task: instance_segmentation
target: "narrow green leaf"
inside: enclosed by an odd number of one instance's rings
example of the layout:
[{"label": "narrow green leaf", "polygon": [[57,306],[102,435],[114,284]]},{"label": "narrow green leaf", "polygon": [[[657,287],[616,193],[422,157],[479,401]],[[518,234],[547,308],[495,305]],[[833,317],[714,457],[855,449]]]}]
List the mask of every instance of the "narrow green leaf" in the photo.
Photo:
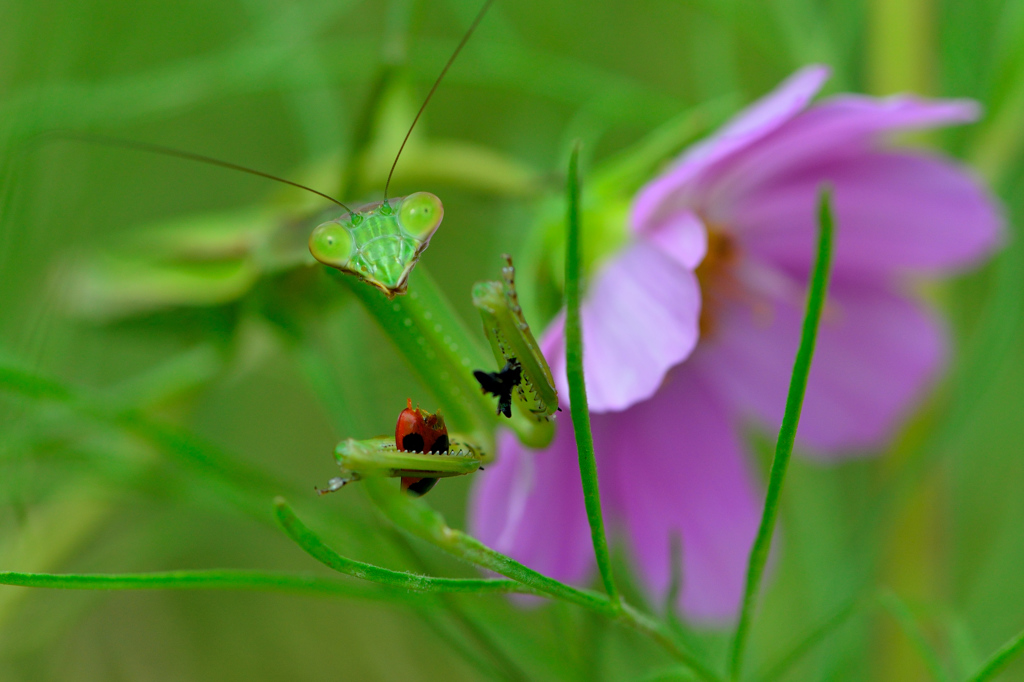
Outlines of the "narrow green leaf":
[{"label": "narrow green leaf", "polygon": [[729,667],[730,675],[733,680],[739,679],[746,642],[777,519],[780,494],[795,440],[821,316],[827,293],[832,255],[834,225],[829,190],[823,189],[820,194],[818,216],[819,232],[816,258],[809,285],[806,309],[799,348],[796,355],[782,422],[770,471],[762,519],[750,554],[741,612],[730,650]]},{"label": "narrow green leaf", "polygon": [[581,273],[580,185],[578,163],[580,146],[577,142],[572,152],[569,163],[567,192],[568,214],[567,218],[568,230],[565,267],[566,317],[565,321],[567,376],[569,386],[572,422],[575,434],[584,498],[596,560],[604,586],[613,607],[620,607],[620,597],[614,582],[603,519],[598,478],[586,391],[583,361],[583,346],[580,317]]},{"label": "narrow green leaf", "polygon": [[440,515],[419,499],[413,499],[403,494],[380,478],[371,478],[364,481],[364,488],[384,514],[398,527],[469,563],[506,576],[521,583],[521,591],[559,599],[617,619],[622,623],[643,633],[665,648],[670,654],[696,672],[700,678],[709,682],[718,682],[720,678],[675,641],[667,627],[624,603],[615,608],[605,595],[576,588],[539,573],[485,545],[466,533],[449,527]]},{"label": "narrow green leaf", "polygon": [[275,499],[275,512],[278,520],[287,534],[310,555],[325,565],[337,571],[362,579],[397,588],[426,592],[510,592],[523,591],[520,585],[513,580],[439,578],[388,569],[341,556],[329,547],[299,519],[284,499],[279,497]]},{"label": "narrow green leaf", "polygon": [[362,483],[375,503],[396,526],[470,563],[504,575],[522,584],[526,591],[541,595],[552,596],[589,608],[608,613],[610,606],[604,597],[589,591],[579,590],[541,574],[487,547],[474,538],[456,529],[450,528],[439,514],[420,500],[401,494],[395,486],[387,485],[383,479],[369,478]]},{"label": "narrow green leaf", "polygon": [[0,387],[33,399],[50,400],[67,403],[74,401],[74,396],[72,391],[62,384],[5,362],[0,368]]},{"label": "narrow green leaf", "polygon": [[855,598],[841,608],[803,637],[785,654],[774,664],[764,672],[755,677],[762,682],[769,682],[785,675],[787,671],[818,644],[848,621],[851,616],[859,609],[863,602],[861,598]]},{"label": "narrow green leaf", "polygon": [[998,674],[1020,654],[1024,651],[1024,630],[1013,637],[994,653],[990,659],[973,675],[969,678],[967,682],[982,682],[992,679]]},{"label": "narrow green leaf", "polygon": [[932,679],[938,682],[951,682],[951,678],[943,666],[936,651],[929,642],[908,606],[893,592],[887,590],[878,595],[878,602],[893,618],[918,653],[928,669]]},{"label": "narrow green leaf", "polygon": [[334,578],[328,578],[299,573],[253,571],[249,570],[196,570],[143,573],[109,574],[64,574],[0,572],[0,585],[58,589],[97,590],[151,590],[180,589],[243,590],[333,595],[351,598],[386,599],[405,599],[409,593],[379,588],[370,588]]}]

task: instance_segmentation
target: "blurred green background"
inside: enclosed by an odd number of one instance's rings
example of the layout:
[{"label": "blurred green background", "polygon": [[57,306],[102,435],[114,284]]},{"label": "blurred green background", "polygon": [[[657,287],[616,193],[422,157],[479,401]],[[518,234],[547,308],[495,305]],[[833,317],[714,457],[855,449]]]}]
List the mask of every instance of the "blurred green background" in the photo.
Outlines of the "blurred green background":
[{"label": "blurred green background", "polygon": [[[415,2],[221,0],[0,2],[0,363],[46,375],[100,404],[129,407],[201,444],[174,446],[77,407],[25,395],[0,371],[0,571],[117,572],[216,567],[321,570],[271,523],[269,496],[283,491],[317,530],[348,556],[397,568],[468,577],[472,570],[390,531],[355,487],[321,500],[311,494],[336,472],[331,454],[338,439],[388,433],[407,396],[429,407],[433,399],[355,300],[302,261],[302,232],[267,235],[282,215],[298,215],[306,200],[253,177],[155,155],[36,136],[53,129],[85,130],[177,147],[309,182],[348,201],[373,199],[411,115],[480,6],[475,0]],[[538,329],[556,306],[535,232],[555,209],[570,142],[582,137],[591,169],[702,103],[713,102],[694,134],[768,90],[802,64],[825,61],[835,69],[828,90],[976,97],[987,109],[981,124],[909,141],[944,149],[974,165],[1005,203],[1011,233],[1004,251],[985,268],[927,290],[949,319],[956,352],[944,383],[885,456],[828,467],[795,460],[783,495],[780,561],[754,626],[749,671],[769,667],[790,645],[858,596],[888,590],[880,608],[871,599],[786,677],[795,680],[929,680],[918,651],[891,614],[905,608],[958,677],[1024,626],[1024,453],[1022,319],[1024,256],[1016,234],[1024,191],[1024,0],[640,0],[631,3],[498,1],[439,90],[398,170],[396,194],[423,188],[443,197],[447,217],[422,261],[471,325],[470,284],[496,275],[500,252],[517,254],[529,313]],[[523,610],[493,595],[406,604],[238,592],[72,592],[0,587],[0,680],[485,680],[476,659],[496,655],[466,632],[470,621],[531,679],[683,680],[650,641],[561,604]],[[148,252],[156,261],[171,249],[150,226],[195,220],[200,235],[215,236],[210,215],[258,215],[250,231],[187,247],[217,258],[147,280],[108,254]],[[194,463],[211,453],[245,462],[268,482],[239,497]],[[469,479],[440,484],[428,499],[460,528]],[[725,632],[699,629],[687,636],[721,656]],[[756,451],[767,453],[770,436],[751,433]],[[1020,662],[1004,678],[1024,679]]]}]

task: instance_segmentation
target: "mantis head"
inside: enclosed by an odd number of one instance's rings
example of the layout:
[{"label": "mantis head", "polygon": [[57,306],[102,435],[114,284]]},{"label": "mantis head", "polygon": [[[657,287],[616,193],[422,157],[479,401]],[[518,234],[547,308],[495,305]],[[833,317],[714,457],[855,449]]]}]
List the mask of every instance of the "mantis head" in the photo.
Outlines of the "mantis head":
[{"label": "mantis head", "polygon": [[442,220],[444,212],[442,202],[430,192],[417,192],[404,197],[368,205],[320,225],[312,232],[309,241],[310,252],[319,262],[355,276],[380,289],[390,298],[405,292],[408,277]]}]

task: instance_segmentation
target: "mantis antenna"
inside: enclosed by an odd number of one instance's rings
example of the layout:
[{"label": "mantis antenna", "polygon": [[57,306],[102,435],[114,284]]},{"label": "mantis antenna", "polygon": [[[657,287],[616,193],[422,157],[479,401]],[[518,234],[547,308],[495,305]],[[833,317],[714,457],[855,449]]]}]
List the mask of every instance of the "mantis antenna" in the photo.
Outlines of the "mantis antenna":
[{"label": "mantis antenna", "polygon": [[125,140],[114,137],[73,131],[55,131],[42,137],[59,137],[161,154],[239,171],[299,188],[331,201],[345,210],[345,214],[317,226],[309,237],[309,250],[316,260],[378,288],[389,298],[406,293],[408,277],[443,219],[443,206],[436,196],[428,192],[418,192],[396,199],[393,207],[387,200],[390,183],[399,158],[414,128],[446,74],[494,1],[486,0],[434,82],[405,135],[386,180],[383,201],[353,210],[337,199],[312,188],[271,174],[203,155],[154,144]]},{"label": "mantis antenna", "polygon": [[326,194],[302,184],[261,171],[229,162],[198,154],[156,144],[133,141],[110,136],[72,131],[54,131],[48,133],[44,133],[44,137],[68,139],[148,152],[175,157],[221,167],[246,173],[292,186],[313,193],[334,203],[351,213],[351,209],[340,201]]},{"label": "mantis antenna", "polygon": [[445,65],[432,86],[409,128],[399,148],[388,175],[384,190],[384,203],[387,204],[388,191],[392,177],[402,152],[415,126],[447,72],[495,0],[486,0],[486,1]]},{"label": "mantis antenna", "polygon": [[[73,131],[52,131],[40,136],[44,138],[61,138],[130,149],[165,155],[221,167],[246,173],[302,189],[326,199],[339,206],[349,213],[356,213],[341,201],[320,191],[293,181],[261,171],[211,157],[160,145],[123,139],[111,136]],[[387,204],[388,189],[399,158],[414,128],[444,77],[494,1],[487,0],[462,38],[435,81],[416,115],[400,146],[388,175],[384,190],[384,204]]]}]

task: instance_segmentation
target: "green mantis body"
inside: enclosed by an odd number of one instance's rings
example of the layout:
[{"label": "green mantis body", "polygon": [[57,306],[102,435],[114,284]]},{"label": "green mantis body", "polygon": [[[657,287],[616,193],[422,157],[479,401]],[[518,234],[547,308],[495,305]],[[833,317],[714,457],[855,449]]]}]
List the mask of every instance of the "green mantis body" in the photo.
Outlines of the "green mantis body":
[{"label": "green mantis body", "polygon": [[[558,410],[558,398],[550,370],[518,303],[511,257],[506,255],[501,280],[477,283],[473,289],[473,302],[479,313],[497,363],[513,363],[520,369],[515,387],[516,408],[508,424],[532,447],[545,447],[553,437],[552,415]],[[326,492],[337,490],[349,482],[369,477],[407,477],[442,478],[473,473],[492,457],[486,444],[491,440],[484,432],[470,437],[452,436],[450,449],[442,453],[401,452],[391,438],[381,437],[358,441],[350,439],[338,444],[335,455],[343,474],[331,481]],[[396,302],[392,305],[371,307],[382,323],[398,322],[396,315],[410,322],[400,327],[408,334],[415,328],[426,334],[432,329],[446,338],[461,337],[456,325],[424,324],[429,319],[435,323],[443,318],[431,310],[424,310]],[[421,370],[430,369],[424,376],[448,376],[451,383],[466,375],[465,356],[450,357],[435,353],[423,357]],[[468,422],[473,421],[472,402],[459,415]],[[471,338],[461,338],[459,343],[468,348],[475,345]],[[430,343],[407,343],[410,349],[423,348]],[[415,300],[418,296],[415,289],[408,295]]]}]

